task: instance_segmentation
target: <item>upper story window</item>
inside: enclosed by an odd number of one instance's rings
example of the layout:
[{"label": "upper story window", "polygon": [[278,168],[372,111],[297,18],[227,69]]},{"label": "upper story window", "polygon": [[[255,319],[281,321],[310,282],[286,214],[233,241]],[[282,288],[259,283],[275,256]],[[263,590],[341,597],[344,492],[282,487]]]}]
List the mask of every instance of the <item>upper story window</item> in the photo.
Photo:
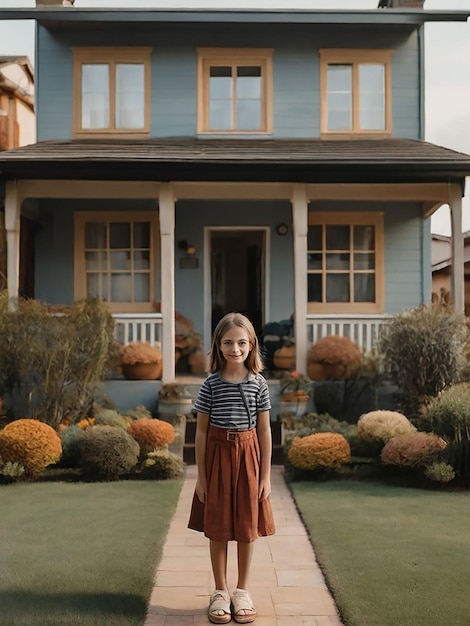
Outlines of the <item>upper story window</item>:
[{"label": "upper story window", "polygon": [[321,71],[321,134],[347,133],[356,134],[390,134],[392,122],[391,117],[391,50],[334,50],[324,49],[320,51]]},{"label": "upper story window", "polygon": [[266,133],[272,131],[272,50],[262,49],[220,49],[198,49],[198,132],[231,133]]},{"label": "upper story window", "polygon": [[78,136],[88,135],[90,136],[115,134],[120,135],[145,135],[149,134],[150,116],[150,48],[74,48],[74,134]]},{"label": "upper story window", "polygon": [[307,276],[308,308],[309,313],[383,313],[384,288],[383,214],[376,212],[360,213],[338,212],[314,212],[309,212]]}]

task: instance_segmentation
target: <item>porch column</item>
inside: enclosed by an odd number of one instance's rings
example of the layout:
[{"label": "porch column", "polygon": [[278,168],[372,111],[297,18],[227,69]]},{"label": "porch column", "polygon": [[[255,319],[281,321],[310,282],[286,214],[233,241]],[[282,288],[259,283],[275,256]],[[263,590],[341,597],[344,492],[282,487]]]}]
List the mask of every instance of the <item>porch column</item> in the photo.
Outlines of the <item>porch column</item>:
[{"label": "porch column", "polygon": [[307,354],[308,350],[307,339],[307,253],[308,215],[307,186],[302,184],[295,184],[293,188],[292,205],[293,216],[294,254],[294,328],[296,347],[296,370],[305,374],[307,367]]},{"label": "porch column", "polygon": [[8,296],[11,303],[19,297],[19,274],[20,252],[20,228],[21,206],[22,199],[19,194],[17,181],[10,181],[6,183],[5,196],[5,222],[7,249],[7,282]]},{"label": "porch column", "polygon": [[451,291],[452,301],[455,311],[464,313],[465,307],[464,261],[464,240],[462,230],[462,193],[460,184],[452,183],[450,191],[450,199],[451,235],[451,244],[452,248],[451,253],[452,262]]},{"label": "porch column", "polygon": [[159,199],[159,214],[161,241],[161,310],[163,318],[162,324],[163,336],[162,354],[163,358],[163,367],[162,380],[164,384],[174,381],[175,375],[175,296],[174,245],[175,215],[175,202],[172,183],[163,183],[160,188]]}]

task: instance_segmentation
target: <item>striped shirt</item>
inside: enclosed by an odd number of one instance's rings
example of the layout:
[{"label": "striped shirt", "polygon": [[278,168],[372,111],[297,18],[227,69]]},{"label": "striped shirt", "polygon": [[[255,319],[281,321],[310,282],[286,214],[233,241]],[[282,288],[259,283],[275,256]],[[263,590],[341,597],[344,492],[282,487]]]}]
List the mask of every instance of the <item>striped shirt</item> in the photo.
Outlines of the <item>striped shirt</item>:
[{"label": "striped shirt", "polygon": [[[210,423],[216,426],[233,430],[244,430],[256,426],[258,413],[270,410],[271,406],[268,386],[266,381],[262,375],[249,373],[241,383],[232,383],[222,379],[219,371],[208,376],[201,387],[194,408],[198,412],[210,415]],[[249,419],[240,388],[242,388],[250,415]]]}]

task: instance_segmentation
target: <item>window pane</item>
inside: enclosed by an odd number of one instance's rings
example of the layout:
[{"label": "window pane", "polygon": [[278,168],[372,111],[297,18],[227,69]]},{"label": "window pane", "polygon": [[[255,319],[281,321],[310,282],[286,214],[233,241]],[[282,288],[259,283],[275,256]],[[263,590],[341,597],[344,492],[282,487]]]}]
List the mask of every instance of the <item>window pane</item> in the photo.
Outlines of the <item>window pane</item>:
[{"label": "window pane", "polygon": [[232,130],[232,101],[225,101],[219,100],[217,101],[211,101],[209,107],[209,128],[212,130]]},{"label": "window pane", "polygon": [[134,248],[150,248],[150,226],[149,222],[134,222]]},{"label": "window pane", "polygon": [[369,254],[354,254],[354,269],[356,270],[375,269],[375,256],[374,252]]},{"label": "window pane", "polygon": [[308,302],[322,302],[322,276],[319,274],[308,274],[308,282],[307,286],[308,290]]},{"label": "window pane", "polygon": [[353,228],[354,250],[359,251],[366,251],[375,249],[375,227],[371,225],[361,225],[359,226],[354,226]]},{"label": "window pane", "polygon": [[227,98],[232,99],[233,93],[232,68],[229,66],[214,66],[210,68],[210,80],[209,87],[210,99],[217,98]]},{"label": "window pane", "polygon": [[146,270],[150,268],[150,253],[147,251],[143,251],[139,252],[134,252],[133,258],[134,262],[133,266],[134,270]]},{"label": "window pane", "polygon": [[116,64],[116,128],[123,129],[142,129],[145,125],[145,116],[144,112],[145,100],[145,81],[144,64]]},{"label": "window pane", "polygon": [[127,270],[131,269],[130,258],[130,253],[127,251],[115,251],[110,253],[110,270]]},{"label": "window pane", "polygon": [[106,237],[107,229],[106,224],[102,223],[93,223],[87,222],[85,225],[85,247],[89,249],[92,248],[102,248],[106,247]]},{"label": "window pane", "polygon": [[127,273],[122,273],[120,274],[115,274],[111,275],[111,301],[116,302],[132,302],[132,296],[131,287],[132,283],[131,278],[131,274]]},{"label": "window pane", "polygon": [[322,254],[315,254],[311,253],[309,254],[308,255],[308,268],[309,270],[322,269]]},{"label": "window pane", "polygon": [[119,222],[115,223],[110,223],[109,228],[109,235],[110,239],[109,248],[130,248],[131,244],[131,232],[130,223],[122,223]]},{"label": "window pane", "polygon": [[350,225],[336,225],[330,226],[329,224],[326,228],[326,246],[327,250],[350,250]]},{"label": "window pane", "polygon": [[261,128],[261,102],[258,100],[250,100],[246,99],[237,101],[237,130],[257,130]]},{"label": "window pane", "polygon": [[327,126],[328,130],[348,130],[352,129],[352,65],[341,65],[329,64],[327,70]]},{"label": "window pane", "polygon": [[237,98],[252,98],[261,99],[261,67],[237,67]]},{"label": "window pane", "polygon": [[149,302],[150,298],[150,281],[149,276],[146,272],[145,274],[138,274],[134,275],[134,302]]},{"label": "window pane", "polygon": [[84,64],[82,67],[82,83],[81,87],[82,103],[82,111],[81,128],[86,129],[102,129],[109,128],[110,124],[109,117],[109,64]]},{"label": "window pane", "polygon": [[350,302],[349,274],[331,274],[326,277],[326,302]]},{"label": "window pane", "polygon": [[375,274],[356,274],[354,277],[354,298],[355,302],[375,302],[376,297],[375,294]]},{"label": "window pane", "polygon": [[86,252],[85,257],[86,270],[97,270],[101,269],[100,262],[100,253],[96,252]]},{"label": "window pane", "polygon": [[87,274],[87,296],[93,298],[99,298],[105,301],[109,301],[108,295],[106,277],[101,274],[95,273]]},{"label": "window pane", "polygon": [[344,253],[342,254],[336,253],[332,254],[326,254],[326,270],[350,270],[350,255]]},{"label": "window pane", "polygon": [[359,72],[360,126],[362,130],[381,130],[385,129],[385,66],[382,64],[361,64],[359,67]]},{"label": "window pane", "polygon": [[322,250],[322,226],[318,225],[313,226],[309,226],[308,231],[308,242],[307,244],[308,250]]}]

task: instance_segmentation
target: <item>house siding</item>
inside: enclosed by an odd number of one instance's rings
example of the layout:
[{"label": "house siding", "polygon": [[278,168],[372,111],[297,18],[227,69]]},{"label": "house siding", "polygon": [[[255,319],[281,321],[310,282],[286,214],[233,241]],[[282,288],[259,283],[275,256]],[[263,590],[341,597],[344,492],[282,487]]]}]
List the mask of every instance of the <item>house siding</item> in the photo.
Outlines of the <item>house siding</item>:
[{"label": "house siding", "polygon": [[73,56],[71,47],[100,45],[117,46],[153,46],[151,74],[151,137],[180,136],[195,136],[197,126],[197,88],[196,75],[198,46],[247,47],[273,48],[273,136],[279,138],[316,138],[320,132],[319,48],[394,48],[392,59],[392,92],[393,136],[413,139],[420,138],[419,59],[419,35],[396,28],[378,28],[373,32],[363,27],[343,27],[267,26],[260,35],[257,28],[246,26],[241,30],[232,24],[218,30],[202,25],[197,35],[168,25],[163,31],[161,26],[151,32],[144,28],[138,32],[113,32],[103,42],[103,33],[94,31],[54,35],[38,26],[38,42],[42,59],[38,84],[38,140],[70,139],[72,132],[72,82]]}]

